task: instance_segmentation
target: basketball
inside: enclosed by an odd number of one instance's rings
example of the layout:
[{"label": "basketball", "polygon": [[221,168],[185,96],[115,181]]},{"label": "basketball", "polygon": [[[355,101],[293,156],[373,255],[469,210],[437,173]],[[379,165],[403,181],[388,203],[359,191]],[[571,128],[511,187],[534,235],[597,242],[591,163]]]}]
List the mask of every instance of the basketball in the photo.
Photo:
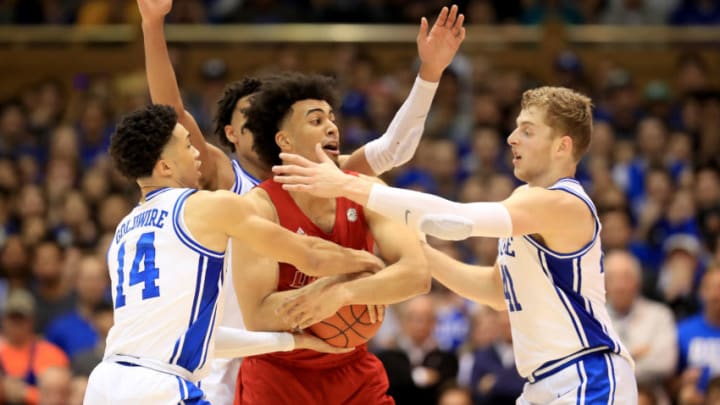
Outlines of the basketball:
[{"label": "basketball", "polygon": [[308,328],[311,333],[331,345],[337,347],[354,347],[365,343],[374,336],[380,327],[382,322],[371,323],[367,305],[348,305],[340,309],[332,316],[322,321],[312,325]]}]

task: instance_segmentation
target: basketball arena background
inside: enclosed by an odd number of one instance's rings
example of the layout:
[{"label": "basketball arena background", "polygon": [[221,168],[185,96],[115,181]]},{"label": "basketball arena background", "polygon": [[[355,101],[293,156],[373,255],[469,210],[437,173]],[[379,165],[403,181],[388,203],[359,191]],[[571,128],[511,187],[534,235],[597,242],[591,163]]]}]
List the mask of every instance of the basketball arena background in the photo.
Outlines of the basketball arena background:
[{"label": "basketball arena background", "polygon": [[[414,160],[383,177],[389,184],[421,190],[459,201],[499,201],[515,187],[505,138],[513,129],[522,91],[541,85],[566,85],[592,97],[595,107],[593,143],[576,176],[593,196],[603,224],[602,240],[605,251],[627,251],[639,260],[642,278],[637,279],[631,265],[608,270],[608,303],[619,333],[636,359],[642,404],[709,405],[720,389],[720,288],[700,294],[702,276],[720,261],[720,4],[711,0],[469,0],[457,2],[466,16],[467,38],[441,81]],[[104,337],[112,322],[105,252],[115,226],[137,201],[136,187],[113,172],[105,152],[117,117],[149,102],[139,14],[132,0],[1,0],[0,7],[0,306],[3,314],[0,389],[4,403],[81,404],[87,375],[102,357]],[[446,2],[430,0],[177,0],[166,20],[168,43],[185,104],[211,142],[218,143],[213,130],[213,115],[224,86],[245,76],[287,70],[335,75],[340,93],[339,124],[345,153],[382,134],[412,86],[417,66],[415,39],[421,15],[432,19]],[[523,385],[513,365],[507,317],[459,298],[437,285],[430,294],[392,307],[371,347],[387,365],[393,394],[400,404],[513,404]],[[477,238],[457,243],[430,241],[448,254],[469,263],[492,265],[496,254],[496,240]],[[43,344],[31,354],[8,342],[31,342],[35,333]],[[699,330],[686,320],[700,315],[709,327]],[[688,353],[692,339],[703,340],[699,353]],[[645,298],[659,304],[651,311],[642,310]],[[10,290],[28,291],[7,300]],[[28,380],[28,363],[35,379]]]}]

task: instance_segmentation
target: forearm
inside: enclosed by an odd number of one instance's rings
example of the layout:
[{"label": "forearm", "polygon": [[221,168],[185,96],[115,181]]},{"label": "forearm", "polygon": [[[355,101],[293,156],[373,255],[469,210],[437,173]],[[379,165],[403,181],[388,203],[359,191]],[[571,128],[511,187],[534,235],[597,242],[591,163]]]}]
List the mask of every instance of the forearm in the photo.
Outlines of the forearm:
[{"label": "forearm", "polygon": [[277,315],[277,312],[285,300],[290,298],[295,294],[295,290],[289,290],[285,291],[277,291],[267,295],[257,305],[253,305],[253,308],[248,308],[247,312],[243,307],[243,315],[246,327],[249,331],[266,331],[275,332],[279,331],[283,332],[292,330],[295,326],[287,322],[281,317]]},{"label": "forearm", "polygon": [[[353,190],[348,193],[348,197],[362,204],[365,203],[368,208],[392,219],[404,223],[413,229],[435,236],[447,239],[462,239],[472,236],[501,237],[507,237],[512,235],[512,224],[510,214],[506,208],[500,203],[481,202],[477,203],[459,203],[447,200],[440,197],[415,191],[395,188],[374,184],[369,187],[356,181],[348,184],[347,188]],[[443,217],[436,221],[428,221],[421,223],[429,215]],[[367,200],[363,201],[361,197],[367,195]],[[425,225],[420,229],[421,224]],[[452,232],[456,233],[448,236]]]},{"label": "forearm", "polygon": [[424,243],[424,251],[432,276],[441,283],[460,296],[491,307],[497,310],[506,310],[501,281],[495,267],[485,266],[472,266],[453,259]]},{"label": "forearm", "polygon": [[[381,174],[410,160],[414,154],[417,148],[424,129],[424,125],[435,94],[442,71],[438,74],[429,69],[421,70],[421,74],[417,77],[408,97],[393,118],[386,132],[379,138],[368,143],[363,150],[368,164],[377,175]],[[351,156],[347,169],[353,170],[353,157]]]},{"label": "forearm", "polygon": [[368,270],[375,271],[380,267],[380,261],[367,251],[345,248],[323,239],[315,237],[308,237],[308,244],[309,262],[302,271],[307,275],[318,277],[354,273]]},{"label": "forearm", "polygon": [[184,115],[184,107],[176,79],[175,73],[171,63],[167,47],[162,21],[143,21],[142,26],[144,38],[145,57],[146,63],[145,62],[146,71],[152,102],[156,104],[164,104],[172,106],[178,115],[178,119],[182,119]]},{"label": "forearm", "polygon": [[[677,354],[677,350],[676,331],[674,325],[670,324],[662,325],[662,322],[657,322],[655,326],[660,326],[653,334],[654,337],[649,350],[642,358],[636,360],[636,374],[639,380],[647,381],[652,380],[663,379],[672,375],[676,368]],[[668,321],[673,322],[672,318]]]},{"label": "forearm", "polygon": [[391,304],[403,301],[417,295],[426,293],[430,290],[431,281],[430,274],[424,261],[409,259],[399,261],[368,277],[361,277],[338,284],[332,287],[342,289],[346,304],[363,304],[370,305]]},{"label": "forearm", "polygon": [[290,351],[294,349],[294,340],[292,334],[284,332],[255,332],[246,330],[224,327],[219,327],[216,332],[215,351],[215,357],[222,358],[231,358],[244,357],[273,352],[282,351]]}]

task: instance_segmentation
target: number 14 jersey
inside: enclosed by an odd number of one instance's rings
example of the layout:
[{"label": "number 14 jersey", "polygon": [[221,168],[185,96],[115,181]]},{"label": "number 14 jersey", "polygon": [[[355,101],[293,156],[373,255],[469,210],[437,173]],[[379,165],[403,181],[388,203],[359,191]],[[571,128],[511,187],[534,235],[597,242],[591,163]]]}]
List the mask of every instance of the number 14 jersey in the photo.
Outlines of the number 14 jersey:
[{"label": "number 14 jersey", "polygon": [[114,324],[108,335],[105,356],[122,355],[146,359],[169,365],[171,369],[180,367],[190,373],[194,379],[202,378],[209,370],[208,355],[214,351],[213,336],[217,319],[221,314],[221,294],[224,277],[224,252],[212,251],[195,241],[184,224],[183,216],[186,198],[197,190],[164,188],[148,193],[145,201],[133,209],[119,224],[109,249],[107,258],[111,280],[112,296],[114,304]]}]

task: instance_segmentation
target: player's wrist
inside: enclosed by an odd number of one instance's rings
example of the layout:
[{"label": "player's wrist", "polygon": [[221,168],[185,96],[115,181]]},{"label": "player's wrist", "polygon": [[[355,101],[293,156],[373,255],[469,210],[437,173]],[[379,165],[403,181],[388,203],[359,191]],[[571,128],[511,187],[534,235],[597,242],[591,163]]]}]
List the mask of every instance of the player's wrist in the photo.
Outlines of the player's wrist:
[{"label": "player's wrist", "polygon": [[444,70],[444,67],[439,67],[430,65],[426,63],[421,63],[418,76],[424,81],[436,83],[440,81],[442,74]]}]

